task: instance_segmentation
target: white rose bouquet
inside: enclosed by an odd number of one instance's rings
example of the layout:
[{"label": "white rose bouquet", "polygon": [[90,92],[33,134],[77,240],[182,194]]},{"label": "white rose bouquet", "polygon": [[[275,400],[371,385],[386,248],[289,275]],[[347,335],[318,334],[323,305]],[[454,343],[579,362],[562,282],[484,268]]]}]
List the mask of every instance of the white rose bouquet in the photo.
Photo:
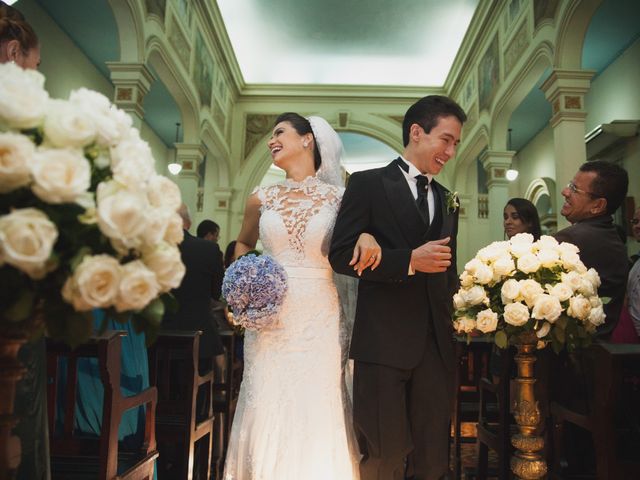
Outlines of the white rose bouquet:
[{"label": "white rose bouquet", "polygon": [[44,313],[44,327],[48,335],[74,345],[82,342],[90,335],[92,327],[91,309],[105,308],[111,317],[125,322],[131,317],[137,328],[151,334],[161,321],[165,306],[173,303],[169,291],[180,284],[185,271],[177,245],[182,239],[181,219],[176,212],[181,202],[180,190],[172,181],[156,173],[150,148],[132,125],[130,117],[99,93],[84,89],[72,92],[68,100],[50,99],[44,87],[44,77],[36,71],[23,70],[14,64],[0,64],[0,334],[37,334],[30,322],[38,311]]},{"label": "white rose bouquet", "polygon": [[460,334],[470,335],[475,332],[493,335],[496,345],[505,349],[517,335],[527,332],[535,332],[541,348],[550,341],[556,353],[566,347],[569,351],[588,345],[597,327],[604,323],[603,303],[596,293],[601,281],[595,269],[587,269],[580,259],[578,247],[569,243],[558,243],[553,237],[543,236],[535,243],[532,235],[524,233],[513,236],[509,241],[495,242],[483,248],[465,266],[465,270],[460,277],[461,287],[454,297],[454,329]]}]

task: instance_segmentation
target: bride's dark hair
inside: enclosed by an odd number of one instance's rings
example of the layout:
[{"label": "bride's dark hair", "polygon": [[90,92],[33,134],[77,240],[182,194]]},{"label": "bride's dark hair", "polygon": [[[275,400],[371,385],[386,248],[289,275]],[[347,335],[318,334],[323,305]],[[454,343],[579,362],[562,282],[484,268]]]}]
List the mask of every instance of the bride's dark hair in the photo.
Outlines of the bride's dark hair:
[{"label": "bride's dark hair", "polygon": [[321,157],[316,138],[309,121],[302,116],[294,112],[286,112],[279,115],[275,121],[274,126],[282,122],[289,122],[300,136],[311,133],[314,138],[314,167],[317,172],[321,165]]}]

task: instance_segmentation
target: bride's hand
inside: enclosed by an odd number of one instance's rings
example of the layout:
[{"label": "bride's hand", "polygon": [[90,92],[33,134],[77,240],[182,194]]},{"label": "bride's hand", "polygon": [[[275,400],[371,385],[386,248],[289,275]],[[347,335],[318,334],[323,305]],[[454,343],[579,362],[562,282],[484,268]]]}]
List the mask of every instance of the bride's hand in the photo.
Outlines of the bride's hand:
[{"label": "bride's hand", "polygon": [[382,257],[382,253],[381,248],[373,236],[367,233],[362,233],[359,237],[354,249],[353,255],[349,265],[352,265],[360,277],[361,274],[366,268],[371,267],[372,272],[380,264]]}]

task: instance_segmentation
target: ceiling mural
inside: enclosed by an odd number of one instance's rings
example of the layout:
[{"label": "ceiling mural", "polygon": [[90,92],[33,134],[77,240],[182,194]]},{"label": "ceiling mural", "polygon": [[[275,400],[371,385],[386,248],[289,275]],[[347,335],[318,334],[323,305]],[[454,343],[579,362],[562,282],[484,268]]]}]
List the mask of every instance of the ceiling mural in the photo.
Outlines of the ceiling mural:
[{"label": "ceiling mural", "polygon": [[491,103],[499,84],[500,79],[499,54],[498,35],[496,34],[493,39],[479,64],[478,73],[479,89],[478,87],[479,105],[480,110],[490,110]]},{"label": "ceiling mural", "polygon": [[213,84],[213,73],[214,71],[212,58],[206,46],[201,33],[197,30],[195,42],[195,56],[193,70],[193,80],[201,102],[201,106],[211,107],[211,96]]}]

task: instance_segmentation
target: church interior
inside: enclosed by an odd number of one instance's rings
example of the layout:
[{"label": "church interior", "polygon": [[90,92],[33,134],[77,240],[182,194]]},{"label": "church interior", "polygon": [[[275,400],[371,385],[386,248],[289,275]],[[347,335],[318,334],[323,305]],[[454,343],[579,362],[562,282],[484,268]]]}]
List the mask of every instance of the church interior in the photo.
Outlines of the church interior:
[{"label": "church interior", "polygon": [[[156,169],[177,184],[195,225],[208,218],[221,226],[218,241],[222,249],[240,233],[246,199],[256,187],[284,180],[284,172],[273,166],[267,144],[276,116],[287,111],[323,116],[339,134],[344,145],[344,166],[347,174],[386,165],[403,152],[402,120],[407,108],[420,97],[433,94],[450,96],[467,114],[457,152],[439,175],[437,180],[459,197],[458,272],[488,243],[504,239],[503,207],[511,197],[531,200],[538,212],[543,234],[550,235],[570,225],[560,213],[563,202],[562,191],[582,164],[595,159],[613,162],[628,171],[629,187],[624,204],[614,213],[614,221],[624,232],[628,256],[639,253],[640,243],[633,237],[631,220],[640,204],[640,7],[638,0],[411,0],[396,1],[296,0],[18,0],[15,4],[36,31],[42,48],[40,70],[51,98],[65,98],[81,86],[100,92],[129,114],[151,148]],[[562,411],[586,432],[588,447],[578,444],[569,461],[588,451],[608,451],[585,464],[591,476],[574,477],[549,445],[558,428],[549,425],[544,452],[549,474],[519,478],[566,478],[631,479],[627,472],[640,473],[640,464],[627,447],[640,444],[638,422],[621,432],[621,406],[637,410],[628,418],[639,420],[637,400],[640,350],[629,349],[624,360],[606,357],[621,397],[601,397],[600,421],[588,415],[578,418]],[[482,443],[477,415],[500,415],[500,402],[479,409],[482,377],[487,375],[488,349],[474,342],[460,342],[451,446],[452,478],[515,478],[508,472],[509,432],[497,433]],[[221,464],[230,418],[222,419],[222,425],[208,431],[212,444],[207,478],[221,478]],[[238,387],[222,386],[222,412],[228,415]],[[222,374],[231,378],[242,369],[233,358]],[[197,383],[218,385],[222,380],[194,374]],[[199,450],[192,446],[188,464],[192,466]],[[231,337],[228,349],[238,348]]]}]

